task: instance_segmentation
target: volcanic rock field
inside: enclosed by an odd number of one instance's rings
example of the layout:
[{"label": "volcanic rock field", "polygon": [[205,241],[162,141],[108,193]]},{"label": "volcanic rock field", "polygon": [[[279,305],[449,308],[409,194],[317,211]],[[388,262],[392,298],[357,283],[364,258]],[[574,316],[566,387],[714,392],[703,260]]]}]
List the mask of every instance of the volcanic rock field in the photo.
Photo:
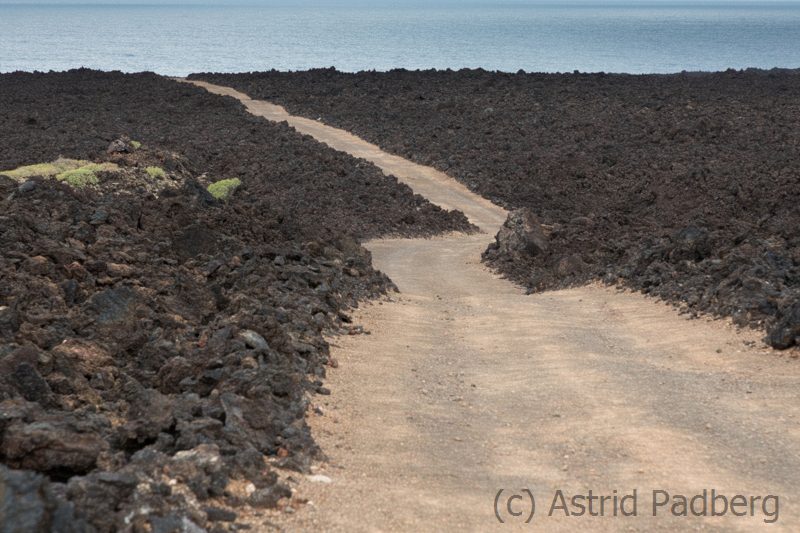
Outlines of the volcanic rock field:
[{"label": "volcanic rock field", "polygon": [[395,290],[389,278],[372,268],[370,253],[359,245],[361,239],[382,236],[428,236],[443,232],[475,230],[461,213],[443,211],[368,163],[333,150],[287,127],[247,115],[240,103],[152,74],[129,75],[80,70],[63,73],[0,74],[0,467],[0,514],[19,531],[228,531],[235,531],[239,508],[269,508],[291,493],[278,479],[272,464],[305,473],[318,451],[303,420],[312,395],[329,393],[323,384],[326,366],[335,366],[322,334],[363,334],[347,315],[355,305]]},{"label": "volcanic rock field", "polygon": [[522,220],[535,245],[521,247],[499,240],[484,253],[485,262],[532,291],[579,285],[595,280],[639,290],[674,303],[693,316],[700,313],[731,317],[738,324],[763,330],[770,345],[781,350],[800,343],[800,232],[800,72],[783,70],[649,75],[492,73],[482,70],[365,72],[353,74],[323,69],[295,73],[199,74],[194,77],[235,88],[255,98],[273,101],[296,113],[348,130],[389,151],[446,172],[483,196],[509,209],[521,209],[509,223],[507,235],[517,232]]},{"label": "volcanic rock field", "polygon": [[[80,69],[62,73],[0,74],[0,488],[0,516],[21,531],[239,531],[248,512],[284,505],[293,495],[277,471],[310,474],[313,461],[322,457],[304,418],[317,396],[326,396],[325,369],[337,366],[326,337],[369,334],[349,317],[353,308],[397,290],[389,278],[375,269],[362,241],[382,237],[425,237],[477,230],[461,212],[440,209],[367,161],[333,150],[288,126],[249,115],[241,102],[154,74],[127,74]],[[602,282],[647,293],[677,305],[688,314],[730,317],[740,326],[758,328],[773,348],[798,350],[800,331],[800,76],[796,71],[736,71],[643,76],[592,74],[509,74],[472,70],[349,74],[325,69],[297,73],[201,74],[192,76],[285,106],[291,112],[353,132],[388,151],[443,171],[512,213],[482,258],[493,268],[531,292]]]}]

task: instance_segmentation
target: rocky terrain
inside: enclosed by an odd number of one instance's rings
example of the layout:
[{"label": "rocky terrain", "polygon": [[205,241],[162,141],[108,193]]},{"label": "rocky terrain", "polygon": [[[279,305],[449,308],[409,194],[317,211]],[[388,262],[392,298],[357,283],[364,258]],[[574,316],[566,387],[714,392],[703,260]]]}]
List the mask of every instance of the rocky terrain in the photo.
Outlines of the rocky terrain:
[{"label": "rocky terrain", "polygon": [[290,111],[352,131],[387,150],[449,173],[483,196],[516,211],[484,257],[488,263],[532,291],[575,285],[598,279],[661,297],[694,314],[703,312],[732,317],[736,323],[764,329],[768,344],[781,349],[800,344],[800,215],[800,74],[796,71],[737,71],[640,76],[596,74],[505,74],[477,70],[412,72],[403,70],[350,74],[323,69],[297,73],[201,74],[195,76],[283,105]]},{"label": "rocky terrain", "polygon": [[370,256],[357,240],[382,235],[422,235],[472,229],[462,214],[440,210],[371,165],[327,148],[283,125],[250,117],[237,102],[150,74],[128,75],[81,70],[65,73],[0,75],[0,449],[0,531],[236,531],[239,510],[283,505],[292,494],[278,479],[273,464],[304,472],[318,451],[303,420],[314,394],[327,394],[323,381],[326,366],[335,366],[322,333],[358,334],[363,331],[348,318],[347,309],[394,289],[390,280],[372,268]]}]

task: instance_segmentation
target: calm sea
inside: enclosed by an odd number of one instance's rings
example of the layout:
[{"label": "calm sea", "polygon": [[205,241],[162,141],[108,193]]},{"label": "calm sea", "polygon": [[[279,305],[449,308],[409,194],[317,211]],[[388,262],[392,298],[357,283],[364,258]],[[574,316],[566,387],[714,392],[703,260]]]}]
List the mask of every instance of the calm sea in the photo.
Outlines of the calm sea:
[{"label": "calm sea", "polygon": [[751,2],[703,3],[650,2],[559,4],[525,2],[469,4],[432,0],[422,3],[374,2],[322,4],[210,6],[176,5],[0,5],[0,72],[19,70],[61,70],[80,66],[128,71],[150,70],[176,76],[198,71],[291,70],[333,66],[348,72],[365,69],[479,67],[509,71],[596,71],[641,73],[755,67],[800,67],[800,2],[783,3]]}]

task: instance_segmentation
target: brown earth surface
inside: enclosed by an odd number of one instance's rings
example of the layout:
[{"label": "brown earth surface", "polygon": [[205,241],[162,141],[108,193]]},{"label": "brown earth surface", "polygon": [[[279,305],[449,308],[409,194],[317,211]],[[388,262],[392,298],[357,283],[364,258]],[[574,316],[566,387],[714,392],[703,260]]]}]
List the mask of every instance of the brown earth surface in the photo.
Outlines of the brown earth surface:
[{"label": "brown earth surface", "polygon": [[[287,475],[296,493],[283,512],[249,516],[250,523],[258,530],[311,531],[480,531],[515,528],[527,530],[748,531],[761,527],[794,532],[800,523],[800,485],[800,405],[797,400],[800,367],[790,353],[768,349],[753,331],[739,331],[729,320],[687,319],[668,306],[644,295],[593,285],[526,296],[523,291],[485,269],[479,257],[507,214],[438,171],[384,153],[375,146],[316,121],[290,116],[277,106],[252,100],[230,89],[205,85],[209,90],[241,98],[251,112],[288,123],[326,143],[374,162],[440,205],[459,209],[487,233],[419,239],[374,240],[367,243],[376,265],[396,282],[402,294],[360,309],[355,317],[370,335],[332,338],[336,369],[328,372],[329,397],[314,399],[308,423],[328,460],[317,465],[312,476]],[[727,495],[776,495],[780,498],[778,522],[767,526],[762,507],[755,505],[755,516],[714,518],[649,516],[652,489],[690,496],[709,488]],[[639,491],[639,518],[546,517],[552,494],[559,488],[567,494]],[[537,512],[531,525],[520,524],[499,506],[506,525],[498,524],[493,505],[498,489],[506,489],[505,497],[528,487],[537,497]]]}]

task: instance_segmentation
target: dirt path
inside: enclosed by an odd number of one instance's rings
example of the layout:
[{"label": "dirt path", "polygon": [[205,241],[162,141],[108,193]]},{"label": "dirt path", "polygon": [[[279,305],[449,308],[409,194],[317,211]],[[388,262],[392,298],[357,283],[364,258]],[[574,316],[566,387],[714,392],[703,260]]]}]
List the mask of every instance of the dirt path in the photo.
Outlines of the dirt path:
[{"label": "dirt path", "polygon": [[[346,531],[483,531],[491,529],[560,530],[749,530],[759,527],[796,532],[800,527],[800,368],[793,358],[765,349],[754,333],[737,333],[724,321],[686,320],[668,306],[642,296],[593,286],[529,296],[480,265],[480,255],[506,214],[441,173],[387,154],[354,136],[307,119],[289,116],[281,107],[251,100],[234,90],[197,83],[212,91],[240,98],[254,114],[287,122],[333,147],[369,159],[442,207],[458,208],[488,233],[471,236],[373,241],[367,244],[378,268],[388,273],[402,292],[390,301],[367,306],[355,316],[371,335],[332,339],[340,368],[329,373],[331,396],[314,398],[322,414],[309,415],[314,434],[329,458],[317,471],[331,480],[297,479],[297,494],[312,500],[293,514],[274,514],[260,519],[263,529]],[[779,496],[778,522],[771,524],[775,500],[735,508],[748,516],[673,517],[667,504],[652,517],[653,490],[690,496],[713,489],[726,496]],[[627,494],[637,488],[637,517],[614,517],[606,502],[604,517],[547,515],[557,489],[566,494]],[[525,487],[536,497],[536,513],[530,524],[523,524],[530,506]],[[502,525],[494,512],[498,490],[505,489],[497,501]]]}]

